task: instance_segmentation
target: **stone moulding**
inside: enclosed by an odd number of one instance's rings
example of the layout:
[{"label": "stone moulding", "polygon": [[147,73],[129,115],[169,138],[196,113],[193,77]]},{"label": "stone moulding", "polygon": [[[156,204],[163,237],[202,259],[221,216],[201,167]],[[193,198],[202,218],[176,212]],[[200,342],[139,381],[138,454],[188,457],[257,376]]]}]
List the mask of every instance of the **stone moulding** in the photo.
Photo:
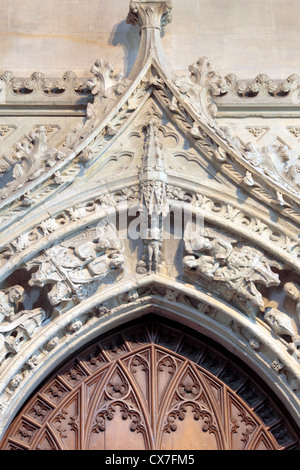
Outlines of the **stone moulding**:
[{"label": "stone moulding", "polygon": [[[279,344],[276,348],[270,346],[271,337],[267,330],[250,321],[228,306],[222,304],[204,293],[198,292],[191,286],[172,282],[168,279],[154,274],[138,281],[134,280],[109,288],[106,293],[88,300],[85,305],[74,307],[68,314],[45,326],[38,336],[23,349],[22,357],[17,356],[9,362],[9,370],[3,371],[0,376],[1,394],[1,413],[4,424],[16,412],[15,407],[21,405],[13,400],[16,394],[22,396],[22,403],[26,398],[30,390],[36,386],[47,373],[47,363],[54,364],[68,357],[70,347],[72,352],[97,337],[100,329],[103,334],[115,326],[150,312],[162,314],[168,318],[178,320],[190,325],[227,347],[250,365],[258,373],[268,376],[268,385],[275,381],[283,394],[291,387],[297,392],[297,380],[289,354],[284,353]],[[297,399],[289,400],[289,410],[294,416],[297,411]],[[111,298],[118,299],[118,306],[110,308],[109,303]]]},{"label": "stone moulding", "polygon": [[[127,22],[140,25],[141,45],[135,66],[128,77],[116,72],[111,64],[98,59],[91,69],[91,77],[80,79],[68,71],[61,79],[49,80],[36,72],[28,79],[17,79],[7,71],[1,75],[2,110],[8,106],[22,106],[25,111],[39,104],[85,110],[85,120],[54,147],[49,144],[44,126],[40,126],[17,142],[11,159],[4,159],[0,167],[6,178],[0,191],[0,293],[2,300],[0,307],[0,437],[4,433],[11,419],[32,391],[51,370],[76,350],[97,336],[136,317],[152,311],[187,323],[223,345],[250,365],[274,391],[299,425],[300,368],[300,298],[299,227],[300,223],[299,154],[279,144],[261,148],[245,144],[218,118],[218,107],[258,105],[269,109],[281,102],[287,111],[298,98],[300,85],[297,76],[291,76],[283,82],[270,80],[266,75],[260,75],[253,80],[241,81],[231,74],[222,78],[205,57],[193,63],[187,76],[173,77],[166,64],[160,40],[161,29],[171,20],[172,2],[159,0],[131,2]],[[175,231],[176,212],[189,216],[190,221],[202,220],[203,224],[195,231],[172,241],[165,236]],[[124,235],[136,218],[132,214],[138,213],[143,229],[137,239]]]}]

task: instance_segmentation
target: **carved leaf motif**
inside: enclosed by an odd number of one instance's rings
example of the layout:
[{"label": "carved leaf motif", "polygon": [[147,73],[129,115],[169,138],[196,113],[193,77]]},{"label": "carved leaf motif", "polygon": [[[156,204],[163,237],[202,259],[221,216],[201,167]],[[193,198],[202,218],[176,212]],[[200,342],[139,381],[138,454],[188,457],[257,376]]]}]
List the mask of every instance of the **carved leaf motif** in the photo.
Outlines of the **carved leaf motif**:
[{"label": "carved leaf motif", "polygon": [[227,86],[226,82],[215,70],[211,65],[207,57],[203,57],[189,67],[189,70],[191,74],[191,78],[187,77],[178,77],[175,83],[183,95],[185,95],[190,99],[192,104],[198,112],[205,115],[210,118],[216,116],[217,112],[217,106],[212,100],[212,96],[218,96],[227,91]]},{"label": "carved leaf motif", "polygon": [[21,80],[16,78],[11,71],[4,71],[0,76],[0,82],[2,82],[6,88],[8,90],[13,93],[17,93],[22,86],[22,82]]},{"label": "carved leaf motif", "polygon": [[38,72],[34,72],[30,77],[29,79],[24,82],[24,86],[26,90],[33,91],[33,90],[40,91],[44,92],[45,93],[49,92],[53,87],[53,85],[42,73]]},{"label": "carved leaf motif", "polygon": [[226,88],[225,80],[217,73],[210,63],[207,57],[203,57],[189,67],[191,74],[192,80],[198,85],[203,88],[209,89],[212,94],[216,96],[220,95]]},{"label": "carved leaf motif", "polygon": [[16,434],[16,435],[18,439],[27,443],[31,443],[30,442],[34,435],[36,430],[36,427],[28,422],[27,422],[23,420],[23,421],[20,427],[17,429]]},{"label": "carved leaf motif", "polygon": [[281,146],[273,145],[258,149],[253,144],[247,143],[246,150],[244,157],[254,167],[263,174],[290,191],[298,193],[300,184],[300,164],[298,155],[290,150],[286,146],[280,145]]},{"label": "carved leaf motif", "polygon": [[259,74],[249,86],[249,89],[254,93],[258,93],[273,94],[277,91],[278,85],[273,81],[265,74]]},{"label": "carved leaf motif", "polygon": [[[99,59],[94,64],[91,69],[91,73],[93,74],[93,78],[87,81],[87,86],[91,89],[91,93],[95,96],[96,99],[95,104],[97,105],[103,103],[103,99],[115,99],[122,94],[128,86],[130,82],[124,78],[124,73],[122,72],[114,74],[114,69],[113,65],[108,63],[103,60]],[[104,111],[102,108],[102,112]]]},{"label": "carved leaf motif", "polygon": [[107,385],[106,390],[106,391],[108,395],[111,399],[116,399],[116,398],[120,399],[124,399],[127,395],[129,391],[130,388],[128,383],[124,377],[123,378],[121,374],[115,374],[115,375]]},{"label": "carved leaf motif", "polygon": [[228,91],[232,93],[236,93],[240,95],[243,95],[247,89],[247,83],[243,81],[238,79],[238,77],[234,74],[227,74],[224,79],[226,83],[225,87],[226,91]]},{"label": "carved leaf motif", "polygon": [[200,394],[201,390],[201,387],[199,383],[191,373],[186,373],[185,375],[180,382],[177,389],[179,394],[182,399],[187,400],[194,400],[198,398]]},{"label": "carved leaf motif", "polygon": [[46,167],[52,167],[56,161],[61,159],[64,155],[53,148],[48,148],[47,143],[46,128],[42,126],[32,132],[21,141],[14,146],[13,160],[16,162],[13,168],[13,180],[7,183],[0,193],[0,197],[3,199],[8,197],[18,190],[23,188],[27,183],[36,179],[45,172]]},{"label": "carved leaf motif", "polygon": [[84,84],[82,80],[78,78],[76,74],[72,71],[66,71],[63,75],[61,79],[57,80],[55,84],[55,88],[65,91],[67,90],[75,92],[81,88]]}]

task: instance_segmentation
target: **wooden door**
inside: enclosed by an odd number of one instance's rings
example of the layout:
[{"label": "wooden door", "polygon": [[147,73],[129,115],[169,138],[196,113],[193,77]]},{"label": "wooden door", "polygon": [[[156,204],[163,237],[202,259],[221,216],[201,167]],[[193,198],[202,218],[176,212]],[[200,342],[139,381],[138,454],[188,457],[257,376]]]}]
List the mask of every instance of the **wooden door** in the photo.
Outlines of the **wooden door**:
[{"label": "wooden door", "polygon": [[2,442],[0,449],[57,450],[206,450],[227,449],[252,450],[294,449],[299,447],[297,435],[266,391],[261,388],[245,370],[198,335],[153,318],[102,338],[79,353],[63,366],[37,391],[11,425]]}]

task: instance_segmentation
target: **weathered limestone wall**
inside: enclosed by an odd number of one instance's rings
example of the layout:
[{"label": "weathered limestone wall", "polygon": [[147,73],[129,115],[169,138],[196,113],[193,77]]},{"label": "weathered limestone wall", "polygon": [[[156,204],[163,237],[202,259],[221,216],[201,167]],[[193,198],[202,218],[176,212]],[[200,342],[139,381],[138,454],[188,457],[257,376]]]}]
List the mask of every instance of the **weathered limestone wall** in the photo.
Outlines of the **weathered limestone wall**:
[{"label": "weathered limestone wall", "polygon": [[[16,76],[27,76],[37,70],[49,76],[57,76],[70,69],[84,76],[98,57],[113,63],[119,69],[130,70],[136,57],[139,41],[139,28],[126,24],[129,0],[0,0],[0,70],[12,70]],[[177,72],[183,71],[199,57],[206,55],[222,75],[232,72],[243,78],[251,78],[262,72],[273,78],[285,78],[291,73],[299,73],[300,67],[299,61],[300,35],[299,25],[300,7],[300,0],[173,0],[173,21],[166,30],[163,40],[163,45],[171,68]]]}]

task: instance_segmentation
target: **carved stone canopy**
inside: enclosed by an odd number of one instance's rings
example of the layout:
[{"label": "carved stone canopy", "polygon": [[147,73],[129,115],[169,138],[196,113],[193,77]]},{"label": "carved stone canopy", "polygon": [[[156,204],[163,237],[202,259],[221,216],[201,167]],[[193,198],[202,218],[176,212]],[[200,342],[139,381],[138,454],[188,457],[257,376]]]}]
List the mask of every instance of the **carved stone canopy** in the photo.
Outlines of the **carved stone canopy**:
[{"label": "carved stone canopy", "polygon": [[[1,230],[0,237],[0,436],[21,405],[19,397],[25,400],[54,366],[101,333],[152,310],[192,326],[226,347],[253,368],[272,389],[299,426],[300,372],[299,368],[300,300],[299,227],[300,223],[298,117],[292,114],[291,101],[299,91],[299,80],[292,76],[284,82],[272,81],[262,74],[254,81],[241,82],[234,76],[221,77],[206,57],[195,60],[186,76],[173,77],[164,58],[161,42],[161,30],[171,19],[171,1],[131,1],[127,22],[140,25],[141,33],[140,49],[134,68],[128,77],[103,60],[96,60],[87,79],[79,79],[69,72],[62,79],[48,80],[38,73],[24,81],[6,72],[0,76],[7,99],[2,109],[3,122],[0,132],[2,143],[0,205]],[[8,105],[14,110],[24,107],[28,129],[19,125],[21,118],[15,115],[6,123],[4,116]],[[259,120],[251,113],[256,102],[263,116]],[[279,102],[282,110],[280,127],[274,116]],[[36,108],[45,110],[36,118],[29,111]],[[53,112],[51,122],[47,121],[50,108]]]}]

